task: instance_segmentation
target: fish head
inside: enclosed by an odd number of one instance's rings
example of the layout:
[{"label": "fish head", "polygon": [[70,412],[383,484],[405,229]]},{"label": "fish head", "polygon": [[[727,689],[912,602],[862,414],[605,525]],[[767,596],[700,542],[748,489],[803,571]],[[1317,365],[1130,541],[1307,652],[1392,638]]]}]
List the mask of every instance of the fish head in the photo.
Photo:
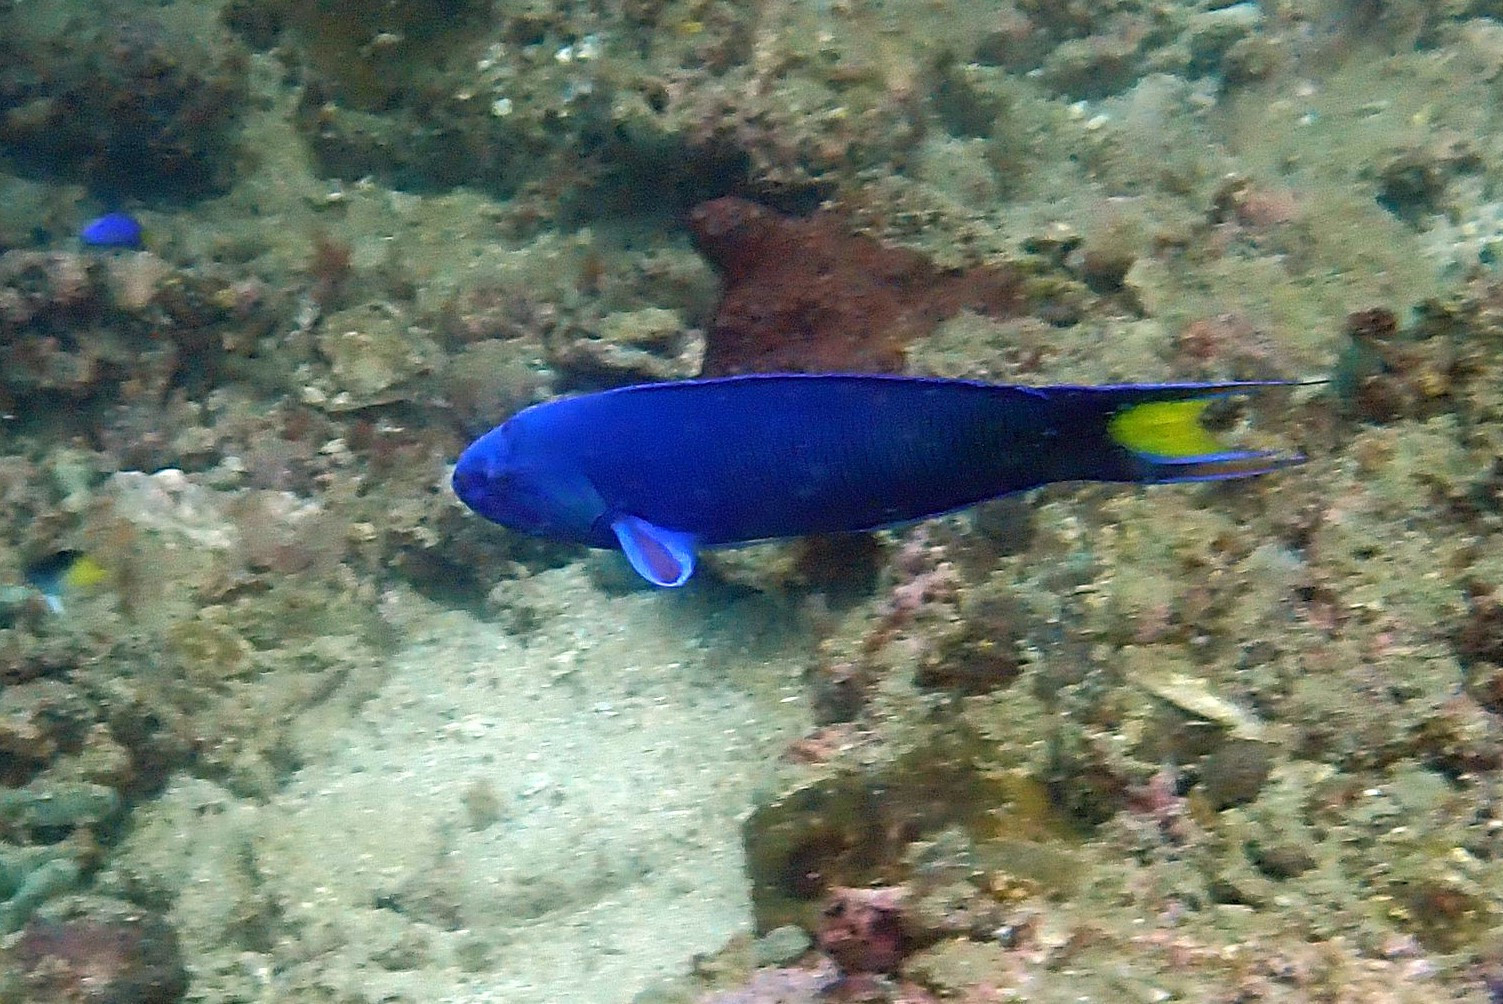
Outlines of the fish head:
[{"label": "fish head", "polygon": [[589,542],[606,507],[590,482],[570,464],[544,451],[528,448],[525,431],[510,421],[480,437],[461,454],[451,478],[455,495],[476,513],[493,522],[530,535],[585,542]]}]

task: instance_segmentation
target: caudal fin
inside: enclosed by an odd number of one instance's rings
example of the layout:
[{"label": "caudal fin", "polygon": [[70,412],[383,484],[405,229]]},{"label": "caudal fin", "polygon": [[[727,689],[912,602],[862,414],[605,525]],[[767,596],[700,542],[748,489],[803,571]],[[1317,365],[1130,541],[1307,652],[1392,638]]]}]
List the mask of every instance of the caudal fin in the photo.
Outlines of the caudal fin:
[{"label": "caudal fin", "polygon": [[1306,458],[1298,453],[1274,450],[1231,450],[1201,423],[1204,412],[1213,401],[1229,394],[1283,384],[1275,383],[1238,383],[1234,384],[1172,385],[1102,388],[1120,399],[1106,420],[1107,439],[1126,456],[1133,480],[1153,482],[1180,482],[1230,479],[1259,475],[1300,463]]}]

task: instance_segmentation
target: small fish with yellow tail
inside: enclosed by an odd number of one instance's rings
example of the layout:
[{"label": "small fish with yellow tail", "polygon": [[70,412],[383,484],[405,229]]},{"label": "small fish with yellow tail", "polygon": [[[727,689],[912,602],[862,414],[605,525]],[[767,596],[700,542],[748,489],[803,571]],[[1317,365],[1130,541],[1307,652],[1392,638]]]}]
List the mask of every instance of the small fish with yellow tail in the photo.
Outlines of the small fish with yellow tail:
[{"label": "small fish with yellow tail", "polygon": [[1031,387],[920,377],[830,374],[761,374],[626,387],[533,405],[477,439],[461,454],[451,478],[456,495],[479,515],[516,531],[623,551],[636,572],[657,586],[680,586],[692,575],[698,550],[768,539],[869,530],[916,521],[1052,482],[1087,481],[1154,483],[1223,480],[1269,473],[1304,460],[1298,453],[1227,448],[1200,423],[1205,407],[1217,398],[1286,384],[1280,381]]},{"label": "small fish with yellow tail", "polygon": [[106,569],[95,559],[83,551],[66,549],[54,552],[31,563],[25,570],[26,581],[41,595],[49,610],[58,615],[65,612],[65,597],[95,591],[107,583],[109,577]]}]

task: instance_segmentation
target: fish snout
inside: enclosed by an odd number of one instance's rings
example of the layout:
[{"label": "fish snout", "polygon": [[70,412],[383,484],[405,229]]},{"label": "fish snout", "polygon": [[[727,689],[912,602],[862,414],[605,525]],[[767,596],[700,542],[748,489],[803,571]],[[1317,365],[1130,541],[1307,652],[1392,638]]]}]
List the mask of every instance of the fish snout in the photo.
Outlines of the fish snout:
[{"label": "fish snout", "polygon": [[451,485],[456,496],[470,508],[480,510],[480,501],[485,495],[490,479],[484,464],[477,462],[472,457],[462,456],[456,464],[451,479]]}]

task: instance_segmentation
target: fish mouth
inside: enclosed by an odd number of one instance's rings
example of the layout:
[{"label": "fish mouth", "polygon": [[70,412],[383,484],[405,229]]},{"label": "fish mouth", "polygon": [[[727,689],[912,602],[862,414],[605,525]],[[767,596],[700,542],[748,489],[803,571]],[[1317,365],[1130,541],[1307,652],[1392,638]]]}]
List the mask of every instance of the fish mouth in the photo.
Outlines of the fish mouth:
[{"label": "fish mouth", "polygon": [[459,500],[477,514],[488,520],[521,532],[536,534],[546,533],[551,525],[546,515],[546,503],[527,492],[525,484],[514,471],[498,468],[490,458],[461,455],[450,478],[452,490]]},{"label": "fish mouth", "polygon": [[451,486],[454,493],[459,499],[472,509],[477,508],[475,502],[484,490],[486,480],[483,473],[462,459],[455,467],[451,476]]},{"label": "fish mouth", "polygon": [[496,501],[505,485],[505,478],[493,469],[491,464],[480,458],[462,455],[451,474],[450,483],[454,494],[468,507],[481,515],[494,519],[491,514]]}]

